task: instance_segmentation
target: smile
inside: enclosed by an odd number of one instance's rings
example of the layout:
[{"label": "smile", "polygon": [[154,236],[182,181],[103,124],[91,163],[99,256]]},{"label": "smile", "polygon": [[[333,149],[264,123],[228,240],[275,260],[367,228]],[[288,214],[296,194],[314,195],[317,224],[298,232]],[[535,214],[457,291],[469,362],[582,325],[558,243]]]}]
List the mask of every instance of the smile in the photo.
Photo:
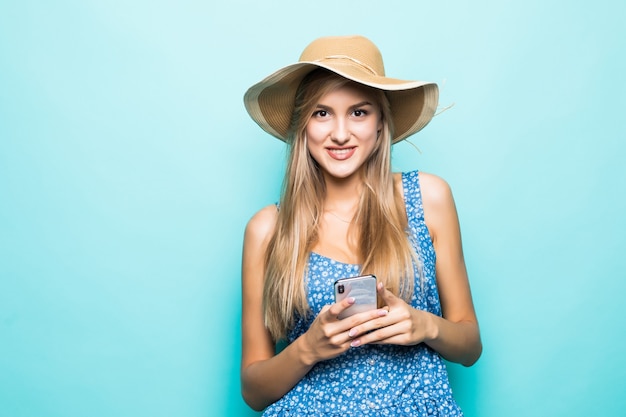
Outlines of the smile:
[{"label": "smile", "polygon": [[356,147],[351,147],[349,148],[327,148],[327,151],[330,156],[334,159],[339,160],[344,160],[350,158],[354,153],[356,149]]}]

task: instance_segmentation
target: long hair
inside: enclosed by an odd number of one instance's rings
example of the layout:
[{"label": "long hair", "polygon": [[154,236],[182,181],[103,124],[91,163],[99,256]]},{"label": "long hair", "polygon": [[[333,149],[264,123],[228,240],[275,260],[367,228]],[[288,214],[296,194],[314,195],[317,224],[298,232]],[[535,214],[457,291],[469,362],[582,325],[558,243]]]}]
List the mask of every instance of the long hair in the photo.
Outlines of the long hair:
[{"label": "long hair", "polygon": [[[267,248],[265,262],[265,275],[263,299],[265,324],[275,341],[285,338],[287,332],[294,324],[297,316],[306,317],[310,312],[306,296],[305,285],[308,257],[317,240],[326,189],[325,181],[320,167],[308,152],[305,133],[309,117],[323,95],[352,82],[329,71],[318,69],[307,75],[300,85],[296,97],[289,143],[290,150],[284,178],[276,227]],[[383,91],[356,84],[369,94],[380,110],[383,127],[374,150],[366,162],[363,177],[363,188],[355,215],[349,228],[349,241],[355,242],[362,273],[373,273],[389,289],[406,300],[410,300],[414,290],[415,266],[420,270],[419,257],[411,245],[403,197],[395,188],[391,166],[391,139],[394,131],[391,123],[389,102]]]}]

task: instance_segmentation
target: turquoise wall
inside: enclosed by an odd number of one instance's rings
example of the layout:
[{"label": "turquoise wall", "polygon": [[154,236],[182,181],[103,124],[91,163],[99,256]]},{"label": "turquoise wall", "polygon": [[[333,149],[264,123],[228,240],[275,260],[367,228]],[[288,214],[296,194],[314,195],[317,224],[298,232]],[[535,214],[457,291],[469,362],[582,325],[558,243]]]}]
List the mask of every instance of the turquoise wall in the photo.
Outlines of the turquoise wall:
[{"label": "turquoise wall", "polygon": [[259,207],[277,200],[285,149],[253,124],[241,104],[245,89],[279,66],[293,62],[310,39],[325,35],[361,33],[375,41],[384,53],[388,73],[399,78],[421,78],[441,83],[441,108],[454,104],[412,141],[395,146],[394,163],[398,170],[418,168],[443,175],[453,186],[462,223],[465,251],[485,347],[483,356],[473,368],[450,366],[453,388],[468,416],[496,417],[620,415],[626,407],[623,391],[626,372],[623,299],[626,291],[625,144],[626,3],[622,1],[551,1],[346,2],[172,1],[26,0],[0,3],[0,415],[9,417],[254,416],[239,395],[240,250],[245,222]]}]

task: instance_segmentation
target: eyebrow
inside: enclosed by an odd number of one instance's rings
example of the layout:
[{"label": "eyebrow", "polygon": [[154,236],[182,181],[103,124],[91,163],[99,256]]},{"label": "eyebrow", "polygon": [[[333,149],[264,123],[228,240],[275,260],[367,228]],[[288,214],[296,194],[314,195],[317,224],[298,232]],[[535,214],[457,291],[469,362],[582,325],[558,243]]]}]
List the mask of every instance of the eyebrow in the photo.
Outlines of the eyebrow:
[{"label": "eyebrow", "polygon": [[[371,102],[367,101],[363,101],[349,107],[352,109],[353,109],[366,106],[373,106],[373,104]],[[326,110],[332,110],[332,107],[321,104],[318,103],[316,107],[316,108]]]}]

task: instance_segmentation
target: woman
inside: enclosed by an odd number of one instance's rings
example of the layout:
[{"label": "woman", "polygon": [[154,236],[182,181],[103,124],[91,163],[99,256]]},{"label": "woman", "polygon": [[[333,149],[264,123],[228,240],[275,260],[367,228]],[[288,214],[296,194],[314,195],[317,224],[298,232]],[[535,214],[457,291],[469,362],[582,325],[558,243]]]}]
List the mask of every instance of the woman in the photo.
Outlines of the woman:
[{"label": "woman", "polygon": [[[247,90],[244,100],[249,114],[265,131],[288,143],[290,151],[280,203],[263,208],[251,218],[245,230],[242,272],[242,396],[255,411],[265,409],[265,416],[380,416],[463,415],[452,396],[443,359],[470,366],[479,358],[482,348],[462,251],[459,225],[452,194],[446,182],[434,175],[421,172],[393,173],[391,169],[391,145],[419,131],[432,119],[439,95],[436,84],[385,78],[382,58],[375,44],[362,36],[319,38],[306,47],[298,63],[282,68]],[[358,301],[351,297],[335,303],[333,285],[336,279],[364,274],[376,275],[379,307],[341,319],[337,315]],[[275,349],[280,341],[285,348]]]}]

